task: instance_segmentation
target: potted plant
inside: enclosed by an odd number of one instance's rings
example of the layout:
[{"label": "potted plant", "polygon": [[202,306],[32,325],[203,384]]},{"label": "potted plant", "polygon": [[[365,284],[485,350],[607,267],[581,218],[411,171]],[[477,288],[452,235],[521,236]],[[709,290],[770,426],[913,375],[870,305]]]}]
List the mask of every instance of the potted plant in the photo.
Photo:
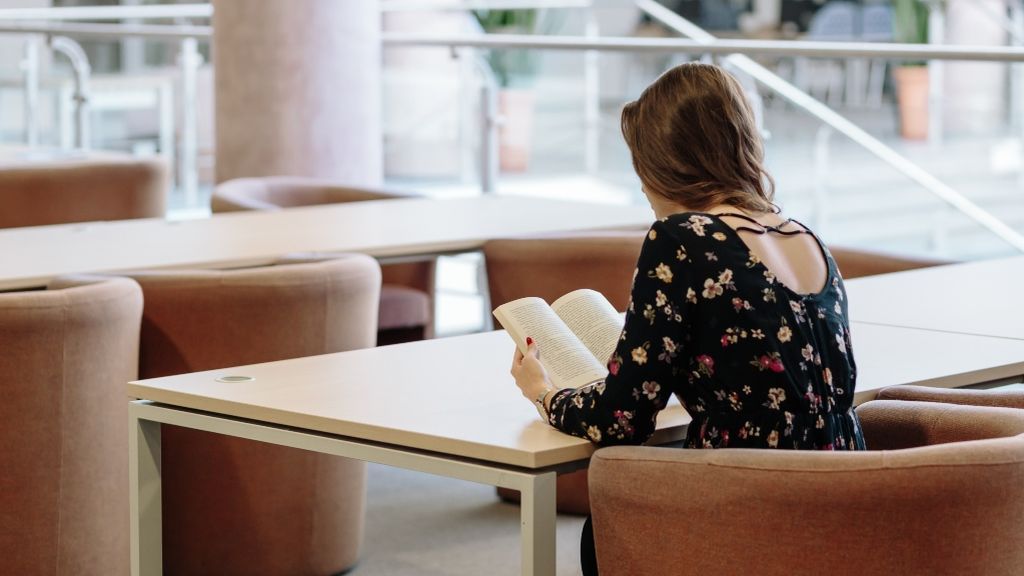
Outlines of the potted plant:
[{"label": "potted plant", "polygon": [[[528,167],[532,134],[532,120],[535,97],[531,87],[539,61],[539,54],[536,50],[499,48],[486,51],[486,59],[500,87],[498,102],[499,112],[504,120],[499,129],[499,148],[500,167],[502,171],[524,171]],[[535,32],[539,17],[538,10],[475,10],[473,14],[482,29],[487,33],[502,34],[530,34]]]},{"label": "potted plant", "polygon": [[[909,139],[926,139],[928,135],[928,112],[929,80],[927,63],[923,61],[902,62],[894,70],[894,75],[902,136]],[[922,0],[893,0],[893,12],[894,40],[903,43],[928,43],[928,4]]]}]

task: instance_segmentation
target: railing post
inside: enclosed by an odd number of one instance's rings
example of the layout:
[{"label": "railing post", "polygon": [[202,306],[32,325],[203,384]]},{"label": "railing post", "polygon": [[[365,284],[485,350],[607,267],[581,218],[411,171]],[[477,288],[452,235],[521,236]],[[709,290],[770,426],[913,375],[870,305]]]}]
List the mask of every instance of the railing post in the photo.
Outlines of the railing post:
[{"label": "railing post", "polygon": [[[944,125],[943,116],[944,100],[943,96],[944,88],[944,62],[940,60],[929,60],[928,65],[928,77],[929,81],[928,96],[928,142],[933,145],[940,145],[943,139]],[[928,0],[928,44],[933,45],[942,45],[945,40],[945,0]]]},{"label": "railing post", "polygon": [[[1012,120],[1011,125],[1013,129],[1018,136],[1022,151],[1024,154],[1024,64],[1016,63],[1011,65],[1010,111]],[[1011,32],[1010,37],[1012,45],[1019,46],[1024,44],[1024,0],[1011,0],[1010,4],[1011,12]],[[1018,184],[1024,187],[1024,157],[1021,157],[1018,175]]]},{"label": "railing post", "polygon": [[[600,103],[599,52],[595,50],[586,50],[584,54],[584,127],[585,163],[586,171],[590,174],[596,173],[599,166],[600,142]],[[598,23],[591,4],[586,10],[585,36],[589,39],[598,37],[600,33]]]},{"label": "railing post", "polygon": [[202,58],[198,51],[198,44],[196,38],[185,38],[181,43],[179,62],[181,68],[182,96],[182,125],[181,148],[179,159],[179,184],[183,192],[186,206],[190,208],[198,206],[198,179],[197,168],[198,146],[197,111],[197,77]]},{"label": "railing post", "polygon": [[65,36],[54,36],[49,39],[50,47],[68,58],[72,66],[75,80],[75,90],[72,97],[75,104],[75,124],[76,128],[75,141],[75,147],[82,149],[87,148],[89,140],[88,107],[89,91],[88,87],[91,69],[87,56],[80,44]]},{"label": "railing post", "polygon": [[830,146],[831,135],[835,132],[829,124],[822,124],[816,132],[814,152],[814,170],[813,209],[814,213],[813,220],[815,229],[825,230],[828,218],[828,189]]},{"label": "railing post", "polygon": [[481,76],[480,101],[480,127],[481,131],[480,146],[480,168],[481,190],[484,194],[495,193],[499,169],[499,127],[502,120],[498,111],[498,94],[497,82],[491,69],[486,60],[481,56],[477,55],[476,60]]},{"label": "railing post", "polygon": [[34,147],[38,145],[38,110],[39,88],[39,45],[37,36],[31,35],[26,38],[24,49],[24,58],[21,64],[24,82],[25,142],[27,146]]}]

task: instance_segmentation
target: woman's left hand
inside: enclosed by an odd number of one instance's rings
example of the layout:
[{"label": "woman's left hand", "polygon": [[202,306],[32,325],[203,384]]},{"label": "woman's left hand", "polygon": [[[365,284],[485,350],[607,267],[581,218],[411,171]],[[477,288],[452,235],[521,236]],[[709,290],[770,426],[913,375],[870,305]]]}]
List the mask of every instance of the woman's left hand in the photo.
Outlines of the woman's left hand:
[{"label": "woman's left hand", "polygon": [[553,388],[547,375],[546,371],[539,361],[539,350],[536,342],[528,337],[527,342],[527,351],[525,356],[517,347],[510,372],[514,378],[524,397],[533,402],[545,391]]}]

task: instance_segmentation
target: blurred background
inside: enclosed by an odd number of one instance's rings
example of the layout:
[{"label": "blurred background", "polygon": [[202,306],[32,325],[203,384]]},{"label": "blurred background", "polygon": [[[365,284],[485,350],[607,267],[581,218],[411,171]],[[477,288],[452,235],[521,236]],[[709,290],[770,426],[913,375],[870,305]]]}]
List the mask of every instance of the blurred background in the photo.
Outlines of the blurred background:
[{"label": "blurred background", "polygon": [[[619,130],[619,110],[664,70],[680,62],[701,58],[727,66],[743,83],[761,124],[769,167],[777,186],[777,201],[787,213],[813,227],[830,243],[954,259],[988,258],[1018,253],[992,221],[1024,233],[1024,73],[1023,64],[832,55],[823,57],[765,55],[733,56],[660,52],[417,45],[400,40],[427,35],[461,39],[491,35],[572,36],[577,38],[824,41],[838,43],[900,43],[1008,47],[1024,43],[1024,15],[1020,0],[615,0],[485,1],[379,0],[381,33],[379,130],[384,185],[427,195],[524,194],[623,204],[644,202]],[[170,218],[206,217],[210,193],[217,180],[216,113],[210,3],[135,0],[0,0],[0,157],[11,161],[108,151],[139,156],[165,156],[174,181],[168,200]],[[439,278],[440,333],[473,331],[484,321],[479,303],[479,256],[469,255],[444,260]],[[76,7],[84,11],[55,17],[44,9]],[[296,123],[311,120],[304,110],[294,110]]]}]

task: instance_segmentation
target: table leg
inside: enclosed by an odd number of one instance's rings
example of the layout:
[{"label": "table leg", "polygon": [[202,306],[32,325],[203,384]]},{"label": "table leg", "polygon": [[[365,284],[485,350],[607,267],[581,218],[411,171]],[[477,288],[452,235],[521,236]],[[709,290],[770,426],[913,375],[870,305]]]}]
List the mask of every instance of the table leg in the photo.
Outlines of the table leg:
[{"label": "table leg", "polygon": [[136,404],[132,403],[129,407],[129,444],[130,508],[131,572],[132,576],[158,575],[162,573],[161,461],[161,423],[139,419],[136,410]]},{"label": "table leg", "polygon": [[521,492],[521,554],[522,574],[538,576],[554,576],[556,567],[556,473],[550,472],[534,476],[531,481]]}]

